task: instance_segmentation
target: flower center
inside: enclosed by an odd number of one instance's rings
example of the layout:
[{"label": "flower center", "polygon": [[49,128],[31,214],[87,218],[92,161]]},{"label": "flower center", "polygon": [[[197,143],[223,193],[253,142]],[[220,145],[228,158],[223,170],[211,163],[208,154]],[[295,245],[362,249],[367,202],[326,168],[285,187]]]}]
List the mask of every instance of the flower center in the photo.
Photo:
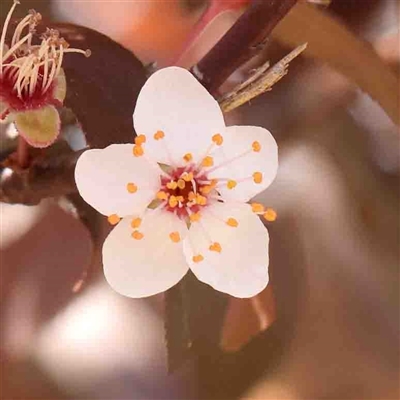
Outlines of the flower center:
[{"label": "flower center", "polygon": [[165,209],[175,214],[181,218],[195,220],[200,210],[208,205],[213,197],[213,192],[215,193],[216,180],[210,180],[205,172],[193,165],[185,167],[180,167],[170,171],[169,176],[163,176],[161,179],[161,186],[157,195],[157,199],[165,201]]}]

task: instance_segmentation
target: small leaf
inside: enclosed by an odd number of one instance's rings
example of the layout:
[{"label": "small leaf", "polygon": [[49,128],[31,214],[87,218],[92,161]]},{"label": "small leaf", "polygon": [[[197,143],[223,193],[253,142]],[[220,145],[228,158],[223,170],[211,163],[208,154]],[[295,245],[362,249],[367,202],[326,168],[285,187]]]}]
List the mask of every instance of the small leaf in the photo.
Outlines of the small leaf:
[{"label": "small leaf", "polygon": [[31,146],[41,148],[47,147],[55,141],[59,134],[60,130],[60,118],[57,109],[51,105],[38,109],[19,112],[13,114],[15,125],[19,133]]}]

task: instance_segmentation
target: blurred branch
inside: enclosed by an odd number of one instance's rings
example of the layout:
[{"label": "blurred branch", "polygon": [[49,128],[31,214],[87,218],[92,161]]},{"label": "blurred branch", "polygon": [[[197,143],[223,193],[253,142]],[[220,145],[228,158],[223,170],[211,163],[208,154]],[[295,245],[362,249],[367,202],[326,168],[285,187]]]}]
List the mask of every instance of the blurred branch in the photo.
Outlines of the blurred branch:
[{"label": "blurred branch", "polygon": [[288,67],[289,63],[306,49],[307,44],[303,44],[295,49],[276,64],[268,70],[269,62],[260,67],[250,78],[243,83],[239,85],[219,100],[220,106],[224,113],[229,112],[246,103],[265,92],[271,90],[272,86],[285,76],[288,71]]},{"label": "blurred branch", "polygon": [[271,32],[282,18],[286,15],[297,2],[297,0],[254,0],[245,12],[231,28],[200,62],[193,67],[191,71],[197,78],[211,93],[215,93],[220,86],[236,69],[256,55],[263,47]]}]

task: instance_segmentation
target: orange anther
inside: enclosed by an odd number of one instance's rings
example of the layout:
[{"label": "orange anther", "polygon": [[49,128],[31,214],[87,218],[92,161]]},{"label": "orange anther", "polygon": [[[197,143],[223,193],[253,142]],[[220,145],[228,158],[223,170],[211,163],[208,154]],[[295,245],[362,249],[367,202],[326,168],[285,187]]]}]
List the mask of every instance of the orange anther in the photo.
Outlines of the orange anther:
[{"label": "orange anther", "polygon": [[253,180],[256,184],[260,184],[262,182],[263,176],[261,172],[254,172],[253,175]]},{"label": "orange anther", "polygon": [[136,137],[134,141],[135,141],[135,144],[140,146],[146,142],[146,136],[142,134]]},{"label": "orange anther", "polygon": [[134,218],[131,222],[131,227],[135,229],[139,227],[140,226],[142,221],[141,218]]},{"label": "orange anther", "polygon": [[184,197],[182,196],[176,196],[176,198],[178,201],[179,202],[184,202]]},{"label": "orange anther", "polygon": [[187,182],[189,182],[193,180],[193,174],[191,171],[190,173],[186,173],[183,175],[182,176],[183,180]]},{"label": "orange anther", "polygon": [[221,243],[215,242],[209,246],[209,250],[212,251],[216,252],[221,253],[222,249],[221,245],[219,244]]},{"label": "orange anther", "polygon": [[192,213],[189,218],[190,218],[191,223],[192,222],[198,222],[200,220],[201,216],[200,212],[196,212],[198,213]]},{"label": "orange anther", "polygon": [[178,200],[177,197],[172,195],[171,197],[170,195],[169,201],[169,205],[171,208],[175,208],[178,204]]},{"label": "orange anther", "polygon": [[180,242],[181,238],[179,232],[171,232],[169,236],[172,242],[176,243]]},{"label": "orange anther", "polygon": [[117,214],[113,214],[109,216],[108,217],[108,221],[111,225],[115,225],[118,224],[121,219]]},{"label": "orange anther", "polygon": [[198,263],[204,260],[204,257],[200,254],[193,256],[192,260],[193,260],[194,263]]},{"label": "orange anther", "polygon": [[144,236],[145,235],[137,230],[135,230],[131,235],[135,240],[139,240],[143,239]]},{"label": "orange anther", "polygon": [[154,134],[154,139],[156,140],[160,140],[164,138],[165,136],[164,132],[160,130],[158,131]]},{"label": "orange anther", "polygon": [[212,140],[215,144],[219,146],[222,145],[223,141],[223,138],[221,134],[215,134],[212,138]]},{"label": "orange anther", "polygon": [[269,222],[274,222],[276,220],[277,216],[277,215],[276,211],[271,208],[267,208],[265,211],[265,213],[263,215],[264,219]]},{"label": "orange anther", "polygon": [[203,159],[202,164],[202,166],[205,167],[210,167],[214,165],[214,162],[213,157],[209,156],[207,156]]},{"label": "orange anther", "polygon": [[133,148],[133,154],[135,157],[139,157],[143,155],[144,153],[143,147],[140,145],[134,145]]},{"label": "orange anther", "polygon": [[258,141],[254,141],[252,144],[252,148],[254,152],[260,152],[261,150],[261,146],[259,142]]},{"label": "orange anther", "polygon": [[168,189],[170,189],[175,190],[178,186],[177,182],[173,181],[172,182],[168,182],[166,185]]},{"label": "orange anther", "polygon": [[209,185],[205,185],[207,186],[204,186],[199,189],[202,194],[206,195],[210,193],[212,191],[213,187]]},{"label": "orange anther", "polygon": [[237,186],[237,182],[233,180],[228,180],[227,184],[227,188],[230,189],[232,189],[236,187]]},{"label": "orange anther", "polygon": [[228,221],[227,219],[226,224],[232,227],[237,227],[238,225],[238,221],[236,219],[232,218],[228,218]]},{"label": "orange anther", "polygon": [[192,191],[190,191],[188,195],[189,202],[190,201],[192,201],[196,199],[196,196],[194,192]]},{"label": "orange anther", "polygon": [[188,162],[192,161],[193,157],[191,153],[188,153],[184,155],[183,158],[184,161]]},{"label": "orange anther", "polygon": [[157,199],[162,200],[167,200],[169,196],[169,194],[163,191],[159,191],[156,195]]},{"label": "orange anther", "polygon": [[264,206],[262,204],[258,203],[253,203],[251,204],[252,210],[255,213],[263,213],[264,211]]},{"label": "orange anther", "polygon": [[178,188],[181,189],[181,190],[185,188],[186,184],[184,180],[183,179],[179,179],[177,183]]},{"label": "orange anther", "polygon": [[132,194],[137,192],[138,188],[134,183],[128,183],[126,187],[127,187],[127,191]]},{"label": "orange anther", "polygon": [[206,205],[207,203],[207,198],[199,194],[197,194],[196,197],[196,203],[200,205]]}]

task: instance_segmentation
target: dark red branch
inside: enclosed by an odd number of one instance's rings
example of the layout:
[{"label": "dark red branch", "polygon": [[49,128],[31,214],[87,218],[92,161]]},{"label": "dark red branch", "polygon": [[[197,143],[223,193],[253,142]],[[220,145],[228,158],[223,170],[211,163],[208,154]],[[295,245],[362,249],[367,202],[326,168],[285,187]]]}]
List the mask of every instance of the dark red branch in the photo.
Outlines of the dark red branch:
[{"label": "dark red branch", "polygon": [[224,36],[196,66],[192,68],[192,72],[198,79],[211,93],[215,93],[222,83],[239,67],[258,53],[263,44],[279,21],[286,15],[297,2],[297,0],[253,0],[252,4]]}]

